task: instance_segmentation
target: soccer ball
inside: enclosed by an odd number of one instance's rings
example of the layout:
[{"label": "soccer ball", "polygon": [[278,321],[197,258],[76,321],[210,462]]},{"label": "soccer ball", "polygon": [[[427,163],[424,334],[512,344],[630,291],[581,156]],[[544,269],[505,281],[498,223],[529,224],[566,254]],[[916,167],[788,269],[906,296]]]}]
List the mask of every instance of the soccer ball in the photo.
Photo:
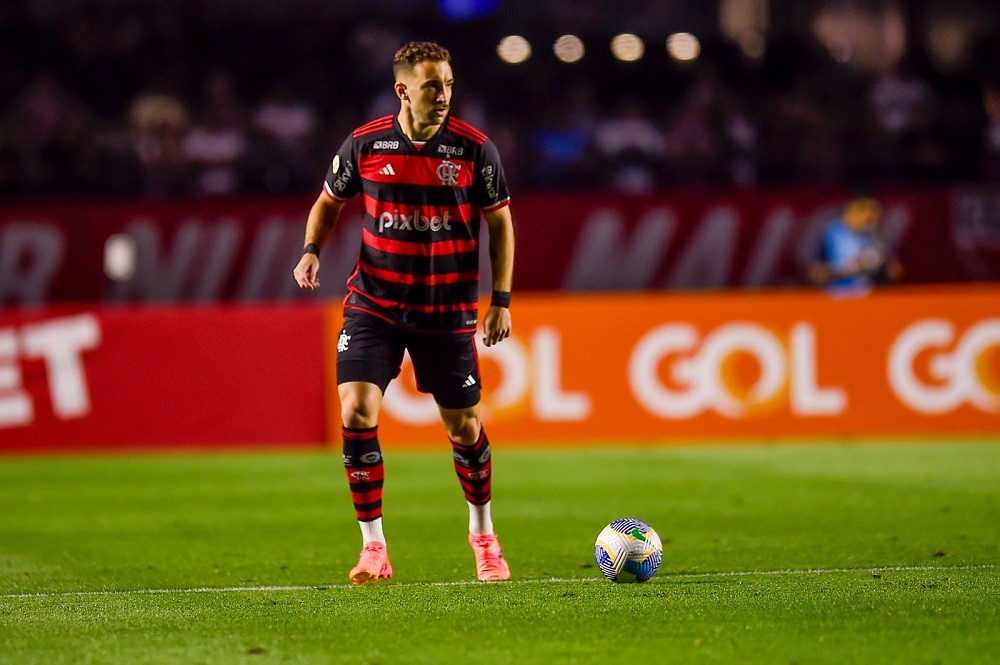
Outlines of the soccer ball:
[{"label": "soccer ball", "polygon": [[661,540],[653,528],[641,520],[630,518],[623,518],[615,521],[604,528],[598,536],[595,547],[595,559],[605,577],[614,582],[644,582],[653,577],[661,563],[663,554]]}]

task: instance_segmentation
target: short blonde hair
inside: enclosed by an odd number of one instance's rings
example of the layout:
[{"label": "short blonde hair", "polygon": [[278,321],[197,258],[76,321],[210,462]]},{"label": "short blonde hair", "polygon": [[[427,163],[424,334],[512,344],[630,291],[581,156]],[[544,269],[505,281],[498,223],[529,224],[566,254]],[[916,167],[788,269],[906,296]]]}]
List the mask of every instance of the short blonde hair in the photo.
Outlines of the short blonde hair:
[{"label": "short blonde hair", "polygon": [[434,42],[422,41],[411,41],[400,48],[396,53],[393,60],[393,74],[397,78],[402,70],[412,70],[418,63],[427,61],[436,62],[451,62],[451,56],[448,50]]}]

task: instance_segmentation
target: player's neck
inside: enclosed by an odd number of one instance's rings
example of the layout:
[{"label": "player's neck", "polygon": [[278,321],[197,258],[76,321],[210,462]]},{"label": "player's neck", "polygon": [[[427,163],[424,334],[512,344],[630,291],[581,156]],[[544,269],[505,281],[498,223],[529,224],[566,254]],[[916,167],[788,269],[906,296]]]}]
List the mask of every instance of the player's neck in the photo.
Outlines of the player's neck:
[{"label": "player's neck", "polygon": [[413,116],[407,109],[404,108],[399,111],[398,118],[399,124],[404,134],[412,141],[426,141],[432,138],[442,126],[441,124],[423,124],[417,123]]}]

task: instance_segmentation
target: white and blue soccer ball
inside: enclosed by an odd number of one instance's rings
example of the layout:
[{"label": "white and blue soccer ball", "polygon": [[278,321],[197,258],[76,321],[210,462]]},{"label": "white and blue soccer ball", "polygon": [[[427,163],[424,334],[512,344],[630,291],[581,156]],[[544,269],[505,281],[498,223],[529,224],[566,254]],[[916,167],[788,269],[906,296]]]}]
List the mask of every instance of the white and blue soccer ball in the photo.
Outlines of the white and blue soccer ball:
[{"label": "white and blue soccer ball", "polygon": [[614,582],[645,582],[654,576],[662,561],[663,552],[660,537],[652,527],[643,521],[632,518],[623,518],[615,521],[604,528],[598,536],[595,547],[595,557],[597,564],[606,578]]}]

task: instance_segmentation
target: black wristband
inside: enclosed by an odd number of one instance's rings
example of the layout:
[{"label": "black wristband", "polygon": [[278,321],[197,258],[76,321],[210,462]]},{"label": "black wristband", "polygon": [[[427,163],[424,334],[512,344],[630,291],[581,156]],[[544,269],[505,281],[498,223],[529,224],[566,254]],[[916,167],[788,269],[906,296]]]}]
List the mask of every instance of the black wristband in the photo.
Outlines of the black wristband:
[{"label": "black wristband", "polygon": [[319,256],[320,250],[317,244],[313,243],[310,243],[305,246],[303,250],[303,254],[311,254]]},{"label": "black wristband", "polygon": [[500,291],[494,290],[492,293],[491,301],[490,305],[498,307],[509,308],[511,300],[511,292],[507,291]]}]

